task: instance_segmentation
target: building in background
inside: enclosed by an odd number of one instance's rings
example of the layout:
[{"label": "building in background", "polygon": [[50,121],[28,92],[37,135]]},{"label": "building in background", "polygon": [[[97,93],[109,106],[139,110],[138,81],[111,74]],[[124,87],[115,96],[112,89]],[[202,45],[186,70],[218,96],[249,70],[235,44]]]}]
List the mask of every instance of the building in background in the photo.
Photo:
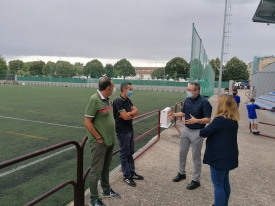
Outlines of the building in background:
[{"label": "building in background", "polygon": [[257,72],[261,72],[265,66],[267,66],[273,63],[274,61],[275,63],[275,57],[273,56],[257,57],[255,55],[254,60],[254,61],[247,64],[247,69],[249,73],[249,78],[251,81],[251,76],[252,74]]},{"label": "building in background", "polygon": [[153,71],[159,68],[160,67],[133,67],[135,68],[136,76],[135,78],[138,79],[149,80],[151,79],[151,75]]}]

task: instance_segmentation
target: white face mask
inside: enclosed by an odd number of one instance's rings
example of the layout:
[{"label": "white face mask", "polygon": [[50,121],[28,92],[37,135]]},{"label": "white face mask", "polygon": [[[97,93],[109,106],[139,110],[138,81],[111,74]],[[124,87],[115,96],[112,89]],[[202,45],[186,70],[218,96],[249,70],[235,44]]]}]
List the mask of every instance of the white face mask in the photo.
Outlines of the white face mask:
[{"label": "white face mask", "polygon": [[229,94],[229,92],[225,92],[225,94]]},{"label": "white face mask", "polygon": [[193,98],[192,97],[194,96],[192,92],[187,91],[187,97]]},{"label": "white face mask", "polygon": [[116,88],[114,87],[111,95],[115,95],[116,91]]}]

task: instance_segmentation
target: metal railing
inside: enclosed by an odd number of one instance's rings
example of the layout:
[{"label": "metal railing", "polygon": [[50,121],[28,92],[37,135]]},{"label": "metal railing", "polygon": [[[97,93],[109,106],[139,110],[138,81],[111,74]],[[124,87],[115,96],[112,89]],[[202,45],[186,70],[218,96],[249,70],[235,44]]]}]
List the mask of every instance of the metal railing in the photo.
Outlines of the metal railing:
[{"label": "metal railing", "polygon": [[[273,136],[265,134],[260,133],[256,135],[263,136],[268,138],[272,138],[275,139],[275,136]],[[271,126],[275,126],[275,124],[268,123],[264,122],[259,122],[259,124],[262,124]],[[249,121],[249,127],[250,133],[252,133],[251,124]],[[275,110],[269,110],[273,112]]]},{"label": "metal railing", "polygon": [[[40,202],[46,198],[70,184],[73,186],[74,192],[74,206],[85,206],[85,181],[91,168],[89,166],[83,174],[83,167],[84,147],[88,138],[87,136],[82,139],[80,144],[77,142],[72,140],[66,141],[38,151],[31,153],[0,163],[0,169],[2,169],[20,162],[36,157],[41,155],[61,148],[72,144],[76,147],[77,151],[77,173],[76,182],[72,180],[68,180],[58,185],[49,191],[34,199],[26,204],[24,206],[29,206],[34,205]],[[132,119],[134,120],[141,119],[148,116],[153,114],[158,113],[158,120],[157,125],[142,134],[138,137],[135,138],[135,142],[139,140],[154,130],[158,128],[158,134],[156,139],[137,155],[133,158],[136,159],[153,145],[160,139],[160,110],[155,110],[136,117]],[[113,155],[114,155],[120,151],[119,149],[115,151],[114,150]]]},{"label": "metal railing", "polygon": [[25,205],[27,206],[36,204],[52,194],[56,192],[64,187],[69,184],[72,184],[74,188],[74,201],[75,205],[81,205],[80,203],[84,201],[84,196],[81,194],[84,194],[84,184],[82,180],[83,162],[83,152],[85,143],[87,139],[87,137],[85,137],[80,144],[77,142],[72,140],[57,144],[47,148],[31,153],[12,159],[4,162],[0,163],[0,169],[7,167],[26,160],[36,157],[54,150],[73,144],[76,147],[77,151],[77,182],[70,180],[68,180],[62,183],[51,190],[43,194]]}]

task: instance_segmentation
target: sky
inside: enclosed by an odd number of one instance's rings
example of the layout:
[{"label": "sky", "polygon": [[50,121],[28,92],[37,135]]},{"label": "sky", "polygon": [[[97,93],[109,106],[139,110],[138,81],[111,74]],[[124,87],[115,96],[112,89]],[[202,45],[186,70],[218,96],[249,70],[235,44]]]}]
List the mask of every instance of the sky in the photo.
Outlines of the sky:
[{"label": "sky", "polygon": [[[49,0],[45,1],[33,0],[0,0],[0,54],[7,61],[18,59],[25,61],[35,61],[39,60],[55,62],[59,60],[86,63],[94,59],[100,60],[104,65],[108,63],[114,64],[121,59],[125,58],[130,61],[133,66],[153,66],[162,67],[174,57],[182,57],[189,63],[191,56],[192,26],[193,22],[202,42],[209,59],[221,58],[221,53],[225,6],[225,0],[194,0],[190,1],[176,0]],[[235,56],[247,63],[252,62],[255,56],[268,56],[275,55],[275,24],[254,23],[252,20],[260,0],[227,0],[231,5],[231,24],[229,28],[230,33],[228,54],[224,59],[228,61]]]}]

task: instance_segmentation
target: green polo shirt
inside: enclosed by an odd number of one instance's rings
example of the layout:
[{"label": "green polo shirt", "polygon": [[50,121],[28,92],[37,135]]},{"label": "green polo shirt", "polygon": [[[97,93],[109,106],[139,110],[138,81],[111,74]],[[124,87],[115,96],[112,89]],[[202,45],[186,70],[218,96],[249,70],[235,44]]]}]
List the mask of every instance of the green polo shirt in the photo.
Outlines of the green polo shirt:
[{"label": "green polo shirt", "polygon": [[[115,143],[116,134],[115,131],[115,121],[113,115],[113,109],[109,101],[109,99],[104,99],[104,98],[98,90],[97,93],[96,93],[89,98],[86,105],[85,116],[86,117],[94,118],[92,122],[97,131],[101,136],[103,139],[106,146],[109,146]],[[88,139],[90,143],[96,142],[95,136],[94,138],[88,130]]]}]

